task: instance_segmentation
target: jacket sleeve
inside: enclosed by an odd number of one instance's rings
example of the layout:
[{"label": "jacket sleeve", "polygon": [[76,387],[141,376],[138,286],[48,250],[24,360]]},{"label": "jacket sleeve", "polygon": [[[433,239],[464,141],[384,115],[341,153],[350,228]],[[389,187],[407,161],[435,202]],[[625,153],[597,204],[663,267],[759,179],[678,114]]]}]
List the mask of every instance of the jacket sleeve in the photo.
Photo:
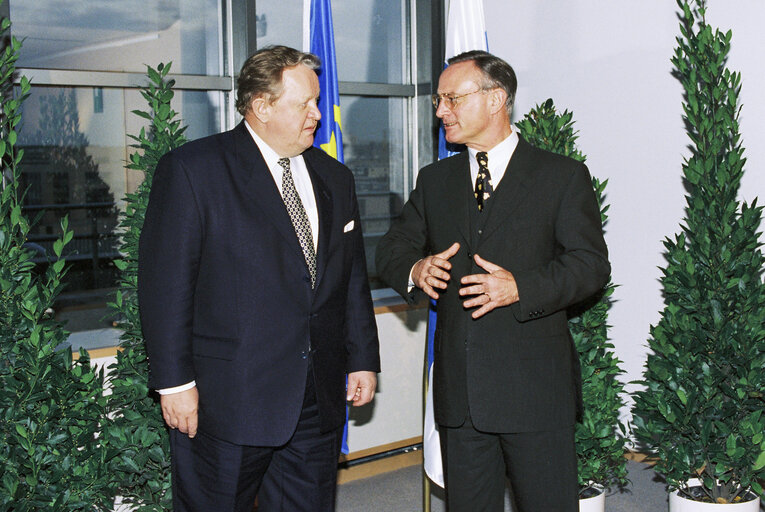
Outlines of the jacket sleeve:
[{"label": "jacket sleeve", "polygon": [[169,388],[190,382],[195,379],[191,346],[194,296],[202,243],[202,223],[197,201],[184,165],[172,152],[160,159],[154,176],[148,205],[139,243],[138,293],[141,323],[146,344],[150,370],[149,386],[155,389]]},{"label": "jacket sleeve", "polygon": [[427,255],[428,244],[422,181],[423,172],[418,177],[416,188],[411,193],[409,199],[405,204],[399,217],[393,220],[389,230],[378,243],[375,258],[377,271],[381,278],[410,304],[418,301],[427,296],[418,288],[408,289],[409,278],[412,267],[419,260]]},{"label": "jacket sleeve", "polygon": [[570,174],[563,191],[554,226],[555,239],[558,250],[554,258],[531,270],[517,273],[513,272],[518,288],[520,300],[512,306],[514,316],[521,322],[549,315],[566,308],[590,296],[606,285],[610,275],[610,267],[606,245],[604,240],[600,213],[588,170],[583,164],[578,164]]}]

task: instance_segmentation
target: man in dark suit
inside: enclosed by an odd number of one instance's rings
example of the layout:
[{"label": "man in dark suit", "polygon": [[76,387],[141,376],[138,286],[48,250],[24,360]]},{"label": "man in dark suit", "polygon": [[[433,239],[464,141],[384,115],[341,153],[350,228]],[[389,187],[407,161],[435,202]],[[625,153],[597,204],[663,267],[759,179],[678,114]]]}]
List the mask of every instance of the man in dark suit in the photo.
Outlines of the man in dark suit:
[{"label": "man in dark suit", "polygon": [[260,511],[334,511],[336,472],[347,400],[359,407],[373,399],[379,367],[378,341],[367,276],[358,207],[350,170],[311,145],[319,118],[318,58],[283,46],[263,48],[245,62],[238,80],[237,107],[245,120],[231,131],[191,142],[165,155],[158,163],[140,242],[139,301],[151,372],[150,386],[160,391],[162,411],[170,431],[175,511],[251,511],[257,493]]},{"label": "man in dark suit", "polygon": [[420,290],[438,301],[434,349],[434,411],[442,443],[448,510],[453,511],[502,511],[506,475],[516,500],[516,512],[565,512],[578,510],[576,460],[573,436],[580,378],[578,360],[567,325],[566,308],[598,291],[607,281],[610,271],[597,203],[585,165],[535,148],[520,138],[509,121],[517,84],[514,72],[506,62],[481,50],[455,56],[442,74],[433,101],[449,142],[468,146],[466,151],[423,168],[403,212],[377,246],[376,260],[379,274],[408,301],[416,301]]}]

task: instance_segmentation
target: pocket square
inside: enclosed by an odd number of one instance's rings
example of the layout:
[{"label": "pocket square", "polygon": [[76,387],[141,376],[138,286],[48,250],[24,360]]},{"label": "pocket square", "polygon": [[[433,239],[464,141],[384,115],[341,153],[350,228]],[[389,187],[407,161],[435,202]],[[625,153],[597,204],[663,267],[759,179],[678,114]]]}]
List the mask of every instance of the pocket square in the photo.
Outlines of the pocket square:
[{"label": "pocket square", "polygon": [[352,220],[346,224],[343,229],[344,234],[345,233],[350,231],[354,229],[355,220]]}]

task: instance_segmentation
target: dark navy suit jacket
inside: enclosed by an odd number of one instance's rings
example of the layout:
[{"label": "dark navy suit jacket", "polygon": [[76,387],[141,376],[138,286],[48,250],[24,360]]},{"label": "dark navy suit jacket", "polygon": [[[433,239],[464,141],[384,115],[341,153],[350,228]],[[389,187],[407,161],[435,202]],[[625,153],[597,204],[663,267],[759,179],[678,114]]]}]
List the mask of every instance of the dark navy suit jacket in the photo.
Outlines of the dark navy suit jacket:
[{"label": "dark navy suit jacket", "polygon": [[139,304],[150,367],[150,387],[159,389],[176,386],[195,380],[200,395],[199,430],[235,444],[278,446],[288,441],[300,416],[310,359],[323,431],[341,426],[345,418],[345,374],[359,370],[379,371],[378,339],[368,283],[357,200],[351,170],[313,147],[303,154],[313,184],[320,224],[317,252],[317,282],[312,290],[307,265],[279,191],[252,137],[242,123],[232,130],[189,143],[166,154],[157,165],[140,242],[139,273]]}]

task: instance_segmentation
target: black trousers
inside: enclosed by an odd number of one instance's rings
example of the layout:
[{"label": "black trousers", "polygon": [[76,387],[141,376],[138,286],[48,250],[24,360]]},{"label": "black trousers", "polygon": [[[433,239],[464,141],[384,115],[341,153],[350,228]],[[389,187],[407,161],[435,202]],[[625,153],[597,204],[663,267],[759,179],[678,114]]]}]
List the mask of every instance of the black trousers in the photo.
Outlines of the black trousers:
[{"label": "black trousers", "polygon": [[295,432],[287,444],[277,447],[242,446],[214,438],[200,431],[193,440],[176,430],[170,430],[173,488],[173,506],[175,512],[252,512],[257,495],[259,512],[332,512],[335,508],[337,466],[343,428],[324,433],[320,432],[318,407],[312,378],[308,378],[302,412]]},{"label": "black trousers", "polygon": [[477,432],[468,418],[462,426],[454,428],[439,426],[439,430],[445,474],[447,510],[451,512],[504,512],[505,482],[509,479],[515,512],[578,512],[578,492],[577,467],[573,426],[558,431],[504,434]]}]

